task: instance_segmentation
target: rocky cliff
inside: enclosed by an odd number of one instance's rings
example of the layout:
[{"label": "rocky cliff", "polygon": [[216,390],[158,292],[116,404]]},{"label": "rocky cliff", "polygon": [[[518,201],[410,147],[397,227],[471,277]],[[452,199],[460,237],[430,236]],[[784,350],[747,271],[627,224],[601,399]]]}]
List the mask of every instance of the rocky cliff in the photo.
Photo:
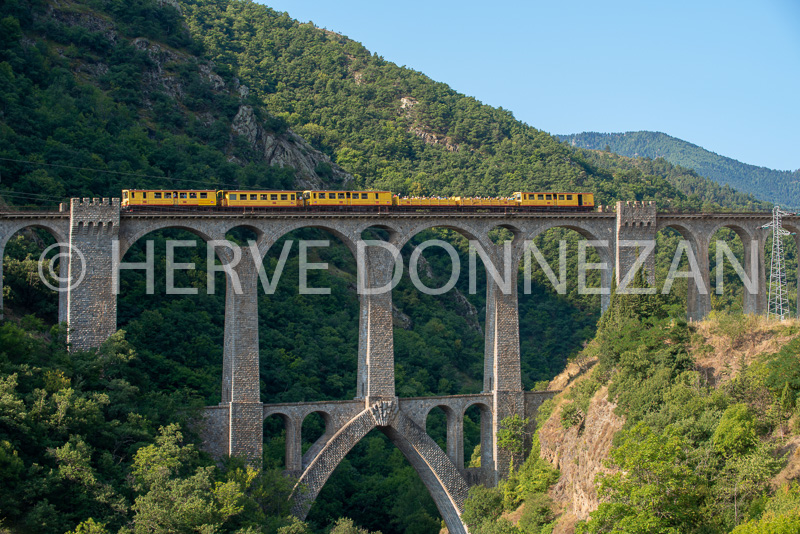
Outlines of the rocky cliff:
[{"label": "rocky cliff", "polygon": [[[78,28],[100,35],[112,45],[126,40],[136,50],[146,54],[148,60],[141,74],[141,90],[144,98],[143,107],[152,112],[156,103],[166,95],[174,112],[184,115],[186,122],[197,121],[209,129],[219,121],[228,125],[227,153],[229,161],[243,166],[249,163],[247,159],[233,155],[231,149],[238,137],[243,138],[250,147],[254,160],[282,168],[288,167],[294,170],[294,189],[352,188],[353,177],[332,162],[330,157],[316,149],[290,129],[283,127],[271,128],[268,119],[274,119],[267,110],[259,105],[257,96],[235,77],[224,78],[218,71],[215,64],[150,38],[140,37],[126,39],[113,22],[102,15],[84,10],[65,2],[50,6],[46,13],[47,21],[71,28]],[[59,53],[70,60],[72,69],[86,80],[102,88],[104,78],[109,72],[109,66],[101,58],[88,54],[77,56],[64,49],[59,49]],[[213,106],[204,106],[200,103],[188,101],[193,88],[197,94],[196,84],[203,85],[202,89],[209,100],[220,97],[237,100],[239,105],[232,119]],[[178,8],[177,3],[166,1],[161,4]],[[31,38],[26,44],[32,48],[37,42]]]}]

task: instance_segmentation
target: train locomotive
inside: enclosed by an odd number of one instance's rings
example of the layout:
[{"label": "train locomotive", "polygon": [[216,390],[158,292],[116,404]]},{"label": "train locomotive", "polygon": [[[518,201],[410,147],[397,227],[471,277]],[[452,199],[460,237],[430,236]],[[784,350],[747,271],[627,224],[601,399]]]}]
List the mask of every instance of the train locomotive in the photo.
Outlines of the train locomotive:
[{"label": "train locomotive", "polygon": [[510,197],[425,196],[415,197],[400,196],[388,191],[359,191],[315,190],[297,191],[275,190],[181,190],[127,189],[122,191],[122,209],[126,211],[179,210],[203,210],[241,212],[297,211],[308,212],[340,211],[391,212],[524,212],[528,211],[557,212],[585,212],[594,210],[594,193],[580,192],[516,192]]}]

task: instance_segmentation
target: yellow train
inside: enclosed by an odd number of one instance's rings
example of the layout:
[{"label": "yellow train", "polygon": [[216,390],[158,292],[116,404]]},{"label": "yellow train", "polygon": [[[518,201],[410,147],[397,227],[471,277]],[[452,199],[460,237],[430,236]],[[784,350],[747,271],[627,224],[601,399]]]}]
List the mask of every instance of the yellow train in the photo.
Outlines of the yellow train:
[{"label": "yellow train", "polygon": [[441,211],[481,212],[554,211],[592,211],[594,207],[594,193],[580,192],[516,192],[510,197],[468,197],[464,196],[446,197],[408,197],[396,195],[389,191],[359,191],[311,190],[301,191],[265,190],[152,190],[128,189],[122,191],[122,208],[126,210],[165,209],[191,209],[251,211],[293,210],[298,211],[345,211],[418,212]]}]

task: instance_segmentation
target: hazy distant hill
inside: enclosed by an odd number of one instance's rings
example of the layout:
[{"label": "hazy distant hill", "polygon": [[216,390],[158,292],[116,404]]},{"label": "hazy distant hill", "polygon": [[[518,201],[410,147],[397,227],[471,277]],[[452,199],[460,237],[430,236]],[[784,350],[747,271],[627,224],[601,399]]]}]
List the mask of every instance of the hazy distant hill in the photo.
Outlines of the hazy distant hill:
[{"label": "hazy distant hill", "polygon": [[747,164],[709,151],[701,147],[660,132],[638,131],[640,132],[612,133],[583,132],[585,133],[557,136],[562,140],[576,147],[601,150],[608,146],[612,152],[625,156],[632,157],[636,156],[653,158],[662,157],[672,163],[693,169],[700,175],[707,177],[721,184],[727,184],[740,191],[750,193],[760,199],[795,208],[800,207],[800,170],[791,171],[779,171]]}]

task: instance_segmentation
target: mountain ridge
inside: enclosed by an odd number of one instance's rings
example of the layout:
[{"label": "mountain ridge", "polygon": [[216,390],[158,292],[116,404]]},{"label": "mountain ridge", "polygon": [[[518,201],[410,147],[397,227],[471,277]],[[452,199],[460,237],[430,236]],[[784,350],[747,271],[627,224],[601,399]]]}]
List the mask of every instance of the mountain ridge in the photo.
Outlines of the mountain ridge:
[{"label": "mountain ridge", "polygon": [[723,185],[728,185],[742,192],[752,194],[761,200],[794,208],[800,207],[800,169],[789,171],[777,170],[745,163],[719,154],[687,141],[674,137],[662,132],[644,131],[631,131],[618,133],[583,132],[576,134],[563,134],[555,136],[572,147],[596,150],[603,150],[607,147],[613,152],[623,156],[632,157],[663,158],[671,163],[692,169],[699,174]]}]

